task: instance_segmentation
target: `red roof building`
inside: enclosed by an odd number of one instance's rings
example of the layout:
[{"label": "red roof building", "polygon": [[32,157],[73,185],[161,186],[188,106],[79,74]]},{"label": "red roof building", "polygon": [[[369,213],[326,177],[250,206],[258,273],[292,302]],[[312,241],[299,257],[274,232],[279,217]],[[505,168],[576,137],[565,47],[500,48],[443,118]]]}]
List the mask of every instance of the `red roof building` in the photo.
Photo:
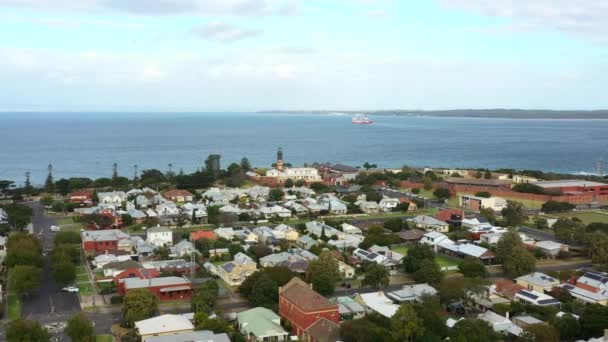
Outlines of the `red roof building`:
[{"label": "red roof building", "polygon": [[163,277],[147,279],[142,279],[135,277],[133,278],[125,278],[121,280],[121,284],[123,293],[126,293],[131,290],[138,289],[146,289],[156,296],[160,301],[165,301],[191,299],[193,291],[192,283],[188,279],[181,277]]},{"label": "red roof building", "polygon": [[292,328],[292,333],[297,335],[303,337],[308,328],[314,325],[319,319],[324,318],[331,322],[338,324],[340,319],[338,305],[330,302],[324,297],[313,290],[310,285],[295,276],[291,281],[279,289],[279,313],[281,318],[289,322]]},{"label": "red roof building", "polygon": [[92,198],[93,196],[92,192],[88,191],[75,191],[69,194],[69,201],[72,203],[79,203],[92,202]]},{"label": "red roof building", "polygon": [[452,219],[453,215],[458,215],[461,217],[459,218],[464,218],[464,211],[459,209],[443,209],[445,210],[440,210],[435,216],[436,219],[446,222]]},{"label": "red roof building", "polygon": [[200,231],[192,232],[190,235],[190,241],[197,241],[201,239],[216,240],[217,240],[217,235],[212,231],[198,230]]},{"label": "red roof building", "polygon": [[125,295],[125,290],[122,281],[123,279],[128,278],[150,279],[160,277],[161,273],[155,269],[137,268],[130,268],[132,269],[127,269],[118,274],[114,277],[114,281],[117,285],[118,291],[121,295]]},{"label": "red roof building", "polygon": [[163,195],[165,198],[170,200],[174,202],[189,202],[193,201],[194,197],[194,195],[190,192],[186,190],[180,190],[174,189],[176,190],[169,190],[163,193]]}]

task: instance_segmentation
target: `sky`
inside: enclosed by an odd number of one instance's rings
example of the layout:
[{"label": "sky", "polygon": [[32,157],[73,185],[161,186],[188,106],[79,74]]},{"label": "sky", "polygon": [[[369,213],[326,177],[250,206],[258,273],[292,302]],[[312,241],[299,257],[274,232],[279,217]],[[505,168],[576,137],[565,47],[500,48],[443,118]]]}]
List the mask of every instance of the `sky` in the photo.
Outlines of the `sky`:
[{"label": "sky", "polygon": [[466,108],[584,109],[608,109],[608,1],[588,0],[54,0],[0,0],[0,111],[245,111],[278,109],[303,110],[461,109]]}]

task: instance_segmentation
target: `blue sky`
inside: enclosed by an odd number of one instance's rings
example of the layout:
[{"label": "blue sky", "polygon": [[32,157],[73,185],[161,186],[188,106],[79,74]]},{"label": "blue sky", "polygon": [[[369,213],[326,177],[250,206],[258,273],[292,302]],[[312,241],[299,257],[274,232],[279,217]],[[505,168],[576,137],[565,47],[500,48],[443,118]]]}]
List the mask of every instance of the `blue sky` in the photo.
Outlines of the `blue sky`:
[{"label": "blue sky", "polygon": [[605,94],[608,72],[608,6],[595,0],[410,0],[2,0],[0,4],[0,110],[233,111],[276,109],[396,109],[509,108],[587,109],[608,109],[608,98]]}]

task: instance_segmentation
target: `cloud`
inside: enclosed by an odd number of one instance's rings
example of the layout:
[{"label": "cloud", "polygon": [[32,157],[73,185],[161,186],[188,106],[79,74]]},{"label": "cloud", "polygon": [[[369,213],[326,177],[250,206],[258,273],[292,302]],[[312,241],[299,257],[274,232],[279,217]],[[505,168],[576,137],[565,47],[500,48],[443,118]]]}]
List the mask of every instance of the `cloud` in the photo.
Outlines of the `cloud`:
[{"label": "cloud", "polygon": [[385,19],[391,16],[390,15],[387,11],[380,9],[376,9],[378,10],[372,10],[367,12],[366,15],[368,17],[374,19]]},{"label": "cloud", "polygon": [[190,14],[206,15],[211,14],[252,15],[290,15],[296,12],[297,0],[1,0],[0,8],[24,8],[45,11],[69,11],[104,12],[110,11],[144,15],[167,15]]},{"label": "cloud", "polygon": [[503,0],[499,1],[493,0],[437,0],[444,5],[450,8],[476,12],[484,15],[508,18],[518,21],[520,23],[512,27],[519,29],[534,30],[543,30],[550,29],[587,37],[596,40],[608,41],[606,37],[608,33],[608,2],[595,0]]},{"label": "cloud", "polygon": [[250,29],[242,29],[226,23],[220,22],[212,22],[203,26],[192,29],[191,33],[193,36],[217,42],[222,43],[233,43],[241,40],[258,36],[262,34],[262,31]]}]

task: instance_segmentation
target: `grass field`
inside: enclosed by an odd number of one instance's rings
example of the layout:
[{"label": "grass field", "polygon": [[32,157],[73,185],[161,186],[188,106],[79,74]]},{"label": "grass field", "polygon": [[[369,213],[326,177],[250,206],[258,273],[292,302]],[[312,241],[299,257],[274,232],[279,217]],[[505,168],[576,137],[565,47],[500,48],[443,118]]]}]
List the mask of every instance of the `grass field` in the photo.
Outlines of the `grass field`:
[{"label": "grass field", "polygon": [[81,295],[90,295],[93,291],[89,274],[85,267],[81,265],[77,268],[76,285],[78,288]]},{"label": "grass field", "polygon": [[581,220],[585,224],[597,222],[604,223],[608,223],[608,212],[602,211],[585,211],[583,212],[577,212],[560,214],[554,215],[549,215],[556,218],[561,217],[568,217],[573,218],[575,217]]},{"label": "grass field", "polygon": [[95,342],[113,342],[114,340],[112,336],[113,335],[105,334],[103,335],[99,335],[95,336]]},{"label": "grass field", "polygon": [[20,318],[21,316],[21,304],[19,299],[17,295],[12,293],[8,295],[8,316],[9,320],[15,320]]},{"label": "grass field", "polygon": [[[437,254],[435,258],[435,260],[439,265],[443,267],[448,266],[457,266],[458,262],[445,256],[438,254]],[[408,251],[408,247],[404,246],[395,246],[397,247],[392,247],[391,250],[392,251],[399,253],[405,256],[406,256]]]}]

